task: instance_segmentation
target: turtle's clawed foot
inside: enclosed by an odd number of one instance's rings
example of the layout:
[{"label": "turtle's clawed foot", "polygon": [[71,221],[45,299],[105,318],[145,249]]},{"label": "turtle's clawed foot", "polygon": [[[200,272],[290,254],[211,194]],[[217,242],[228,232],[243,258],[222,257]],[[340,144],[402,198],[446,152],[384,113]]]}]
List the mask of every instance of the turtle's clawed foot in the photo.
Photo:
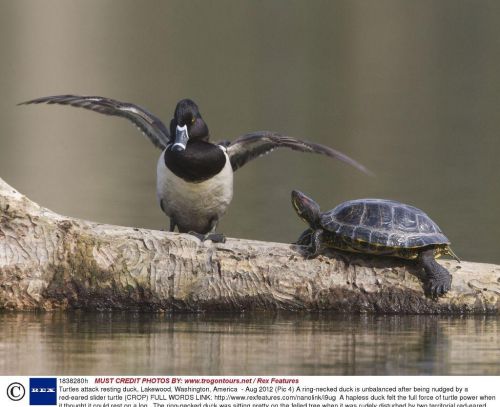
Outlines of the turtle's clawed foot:
[{"label": "turtle's clawed foot", "polygon": [[438,297],[448,292],[451,288],[452,277],[446,270],[446,273],[442,272],[437,275],[430,276],[427,281],[425,285],[425,289],[427,294],[433,297]]},{"label": "turtle's clawed foot", "polygon": [[[322,239],[323,229],[319,229],[314,231],[311,230],[310,239],[310,245],[306,254],[304,257],[307,259],[313,259],[317,257],[320,253],[322,249],[322,244],[321,237]],[[308,232],[308,230],[301,235],[301,238]]]},{"label": "turtle's clawed foot", "polygon": [[305,259],[308,260],[313,259],[318,257],[319,253],[318,253],[314,251],[307,251],[304,256]]},{"label": "turtle's clawed foot", "polygon": [[432,297],[437,297],[448,292],[451,288],[452,277],[448,270],[435,261],[435,254],[433,249],[429,249],[419,254],[419,259],[426,273],[426,279],[424,287],[426,294]]},{"label": "turtle's clawed foot", "polygon": [[307,260],[314,259],[318,257],[321,251],[317,248],[315,247],[309,246],[302,250],[301,250],[303,257]]},{"label": "turtle's clawed foot", "polygon": [[302,233],[294,244],[302,246],[306,246],[306,248],[304,249],[300,249],[301,253],[305,259],[312,259],[318,256],[318,252],[311,245],[311,241],[313,237],[314,232],[312,229],[308,229]]},{"label": "turtle's clawed foot", "polygon": [[191,231],[187,233],[196,237],[201,241],[210,240],[215,243],[224,243],[226,242],[226,238],[223,234],[219,233],[212,233],[202,234],[192,231]]}]

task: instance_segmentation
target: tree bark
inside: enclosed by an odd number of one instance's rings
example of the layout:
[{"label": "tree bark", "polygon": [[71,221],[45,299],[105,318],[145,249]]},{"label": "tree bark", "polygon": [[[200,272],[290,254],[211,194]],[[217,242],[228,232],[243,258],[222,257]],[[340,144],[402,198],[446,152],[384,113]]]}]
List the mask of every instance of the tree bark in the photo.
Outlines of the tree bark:
[{"label": "tree bark", "polygon": [[420,268],[411,262],[397,259],[344,254],[332,251],[313,260],[304,260],[301,246],[278,243],[230,239],[224,244],[202,243],[189,235],[100,224],[59,215],[34,203],[0,179],[0,309],[28,310],[80,309],[93,310],[116,309],[195,312],[202,311],[288,310],[384,313],[445,313],[449,314],[500,313],[500,266],[447,260],[440,261],[453,275],[452,290],[440,299],[427,298],[423,292]]}]

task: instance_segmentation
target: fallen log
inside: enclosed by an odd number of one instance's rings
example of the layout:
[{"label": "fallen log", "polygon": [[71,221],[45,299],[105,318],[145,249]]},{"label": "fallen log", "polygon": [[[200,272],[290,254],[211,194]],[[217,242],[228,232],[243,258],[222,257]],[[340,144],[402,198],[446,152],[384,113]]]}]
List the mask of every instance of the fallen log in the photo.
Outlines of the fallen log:
[{"label": "fallen log", "polygon": [[424,296],[421,279],[423,271],[410,262],[396,259],[345,255],[332,251],[313,260],[304,260],[301,246],[278,243],[233,239],[228,239],[225,244],[201,243],[190,235],[100,224],[59,215],[31,201],[0,179],[0,309],[25,310],[81,309],[92,310],[114,309],[197,312],[202,311],[291,310],[369,313],[444,313],[449,314],[500,313],[500,266],[496,265],[444,260],[440,261],[453,275],[452,290],[438,300]]}]

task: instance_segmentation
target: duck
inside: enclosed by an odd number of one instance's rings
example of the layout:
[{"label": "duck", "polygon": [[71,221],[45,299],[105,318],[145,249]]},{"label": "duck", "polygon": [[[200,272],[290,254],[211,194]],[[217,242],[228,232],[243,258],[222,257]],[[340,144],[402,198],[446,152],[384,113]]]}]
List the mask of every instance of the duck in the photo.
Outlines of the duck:
[{"label": "duck", "polygon": [[160,208],[170,220],[169,231],[174,232],[176,228],[181,233],[189,233],[203,241],[208,239],[216,243],[225,243],[225,235],[216,232],[218,223],[227,210],[233,198],[233,175],[235,171],[254,159],[267,154],[278,148],[288,148],[296,151],[320,154],[346,163],[366,174],[373,175],[366,167],[343,153],[327,146],[294,138],[272,131],[258,131],[245,134],[232,141],[225,140],[215,143],[210,140],[210,132],[197,104],[192,99],[182,99],[176,105],[173,117],[168,127],[156,116],[144,108],[135,104],[99,96],[57,95],[38,98],[20,103],[18,105],[41,104],[57,104],[83,108],[106,115],[122,117],[133,123],[150,141],[153,145],[162,151],[157,164],[157,198]]}]

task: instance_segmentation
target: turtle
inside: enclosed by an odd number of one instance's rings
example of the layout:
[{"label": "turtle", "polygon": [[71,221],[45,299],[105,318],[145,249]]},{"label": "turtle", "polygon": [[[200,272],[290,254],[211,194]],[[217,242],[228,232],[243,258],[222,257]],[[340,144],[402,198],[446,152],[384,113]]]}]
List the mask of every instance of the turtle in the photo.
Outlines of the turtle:
[{"label": "turtle", "polygon": [[442,255],[448,255],[460,262],[460,260],[450,248],[450,242],[438,226],[428,215],[418,208],[393,200],[371,198],[346,201],[326,212],[321,213],[319,205],[313,200],[300,191],[293,190],[291,196],[293,205],[299,217],[309,225],[309,229],[303,232],[296,244],[309,246],[306,258],[315,258],[326,248],[332,248],[344,251],[375,255],[397,257],[412,260],[423,267],[425,273],[424,288],[427,294],[434,297],[444,294],[450,290],[452,278],[448,270],[436,262],[436,258]]}]

